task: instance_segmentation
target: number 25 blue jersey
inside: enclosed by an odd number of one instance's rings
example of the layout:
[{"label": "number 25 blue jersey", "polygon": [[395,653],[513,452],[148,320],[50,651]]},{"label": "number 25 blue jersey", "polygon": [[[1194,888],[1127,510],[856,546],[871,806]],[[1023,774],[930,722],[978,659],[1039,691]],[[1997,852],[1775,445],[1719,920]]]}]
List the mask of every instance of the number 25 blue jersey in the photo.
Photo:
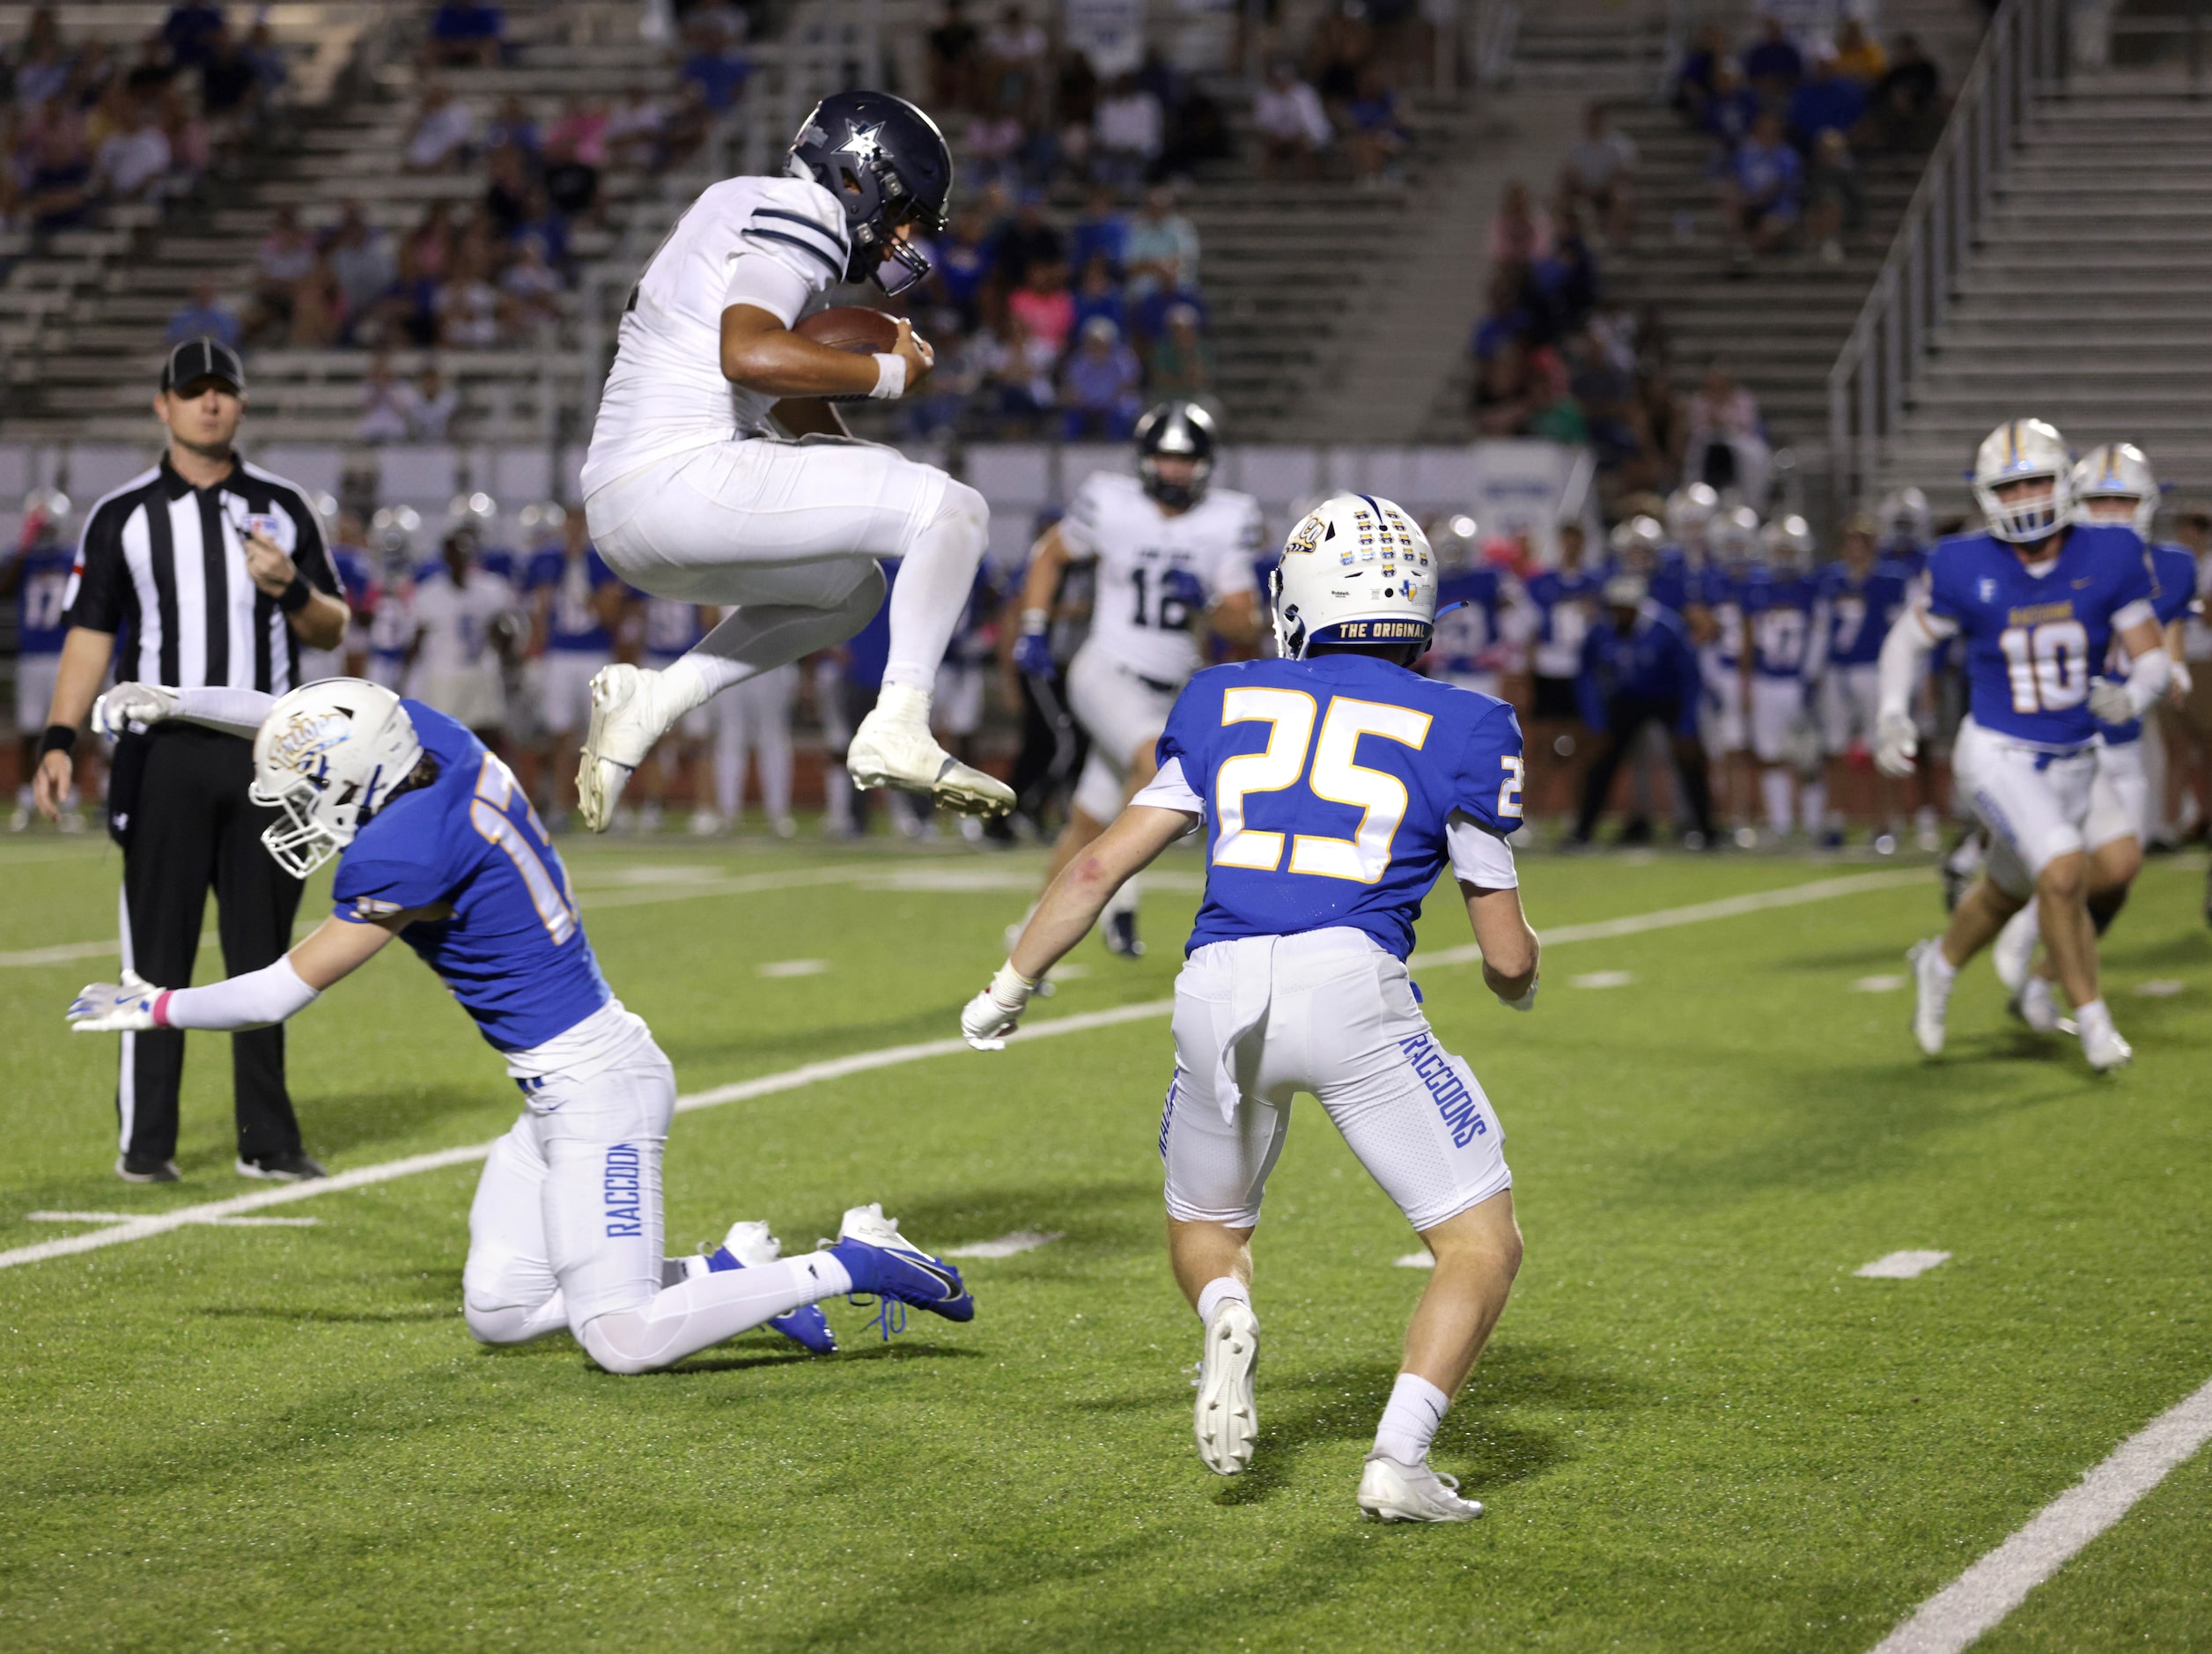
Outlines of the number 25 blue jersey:
[{"label": "number 25 blue jersey", "polygon": [[2129,527],[2078,524],[2069,528],[2052,565],[2041,576],[2031,573],[2013,549],[1985,533],[1945,539],[1929,557],[1928,611],[1957,622],[1966,653],[1970,716],[1982,727],[2022,742],[2063,750],[2086,746],[2098,731],[2087,703],[2091,677],[2100,669],[2125,611],[2142,605],[2135,617],[2151,618],[2152,582],[2143,542]]},{"label": "number 25 blue jersey", "polygon": [[336,915],[362,923],[411,908],[447,905],[450,918],[411,923],[400,935],[442,978],[493,1047],[512,1052],[542,1045],[602,1008],[611,996],[579,919],[565,870],[527,800],[505,764],[456,720],[410,698],[401,703],[440,772],[435,783],[393,800],[361,830],[342,854],[332,891]]},{"label": "number 25 blue jersey", "polygon": [[1359,927],[1400,959],[1410,953],[1420,905],[1449,857],[1447,823],[1458,812],[1500,837],[1522,825],[1523,738],[1510,705],[1485,694],[1445,684],[1369,656],[1334,653],[1305,661],[1270,660],[1223,665],[1198,672],[1177,698],[1156,750],[1161,771],[1176,764],[1185,785],[1204,801],[1208,866],[1205,897],[1187,948],[1242,937],[1291,934],[1334,927]]}]

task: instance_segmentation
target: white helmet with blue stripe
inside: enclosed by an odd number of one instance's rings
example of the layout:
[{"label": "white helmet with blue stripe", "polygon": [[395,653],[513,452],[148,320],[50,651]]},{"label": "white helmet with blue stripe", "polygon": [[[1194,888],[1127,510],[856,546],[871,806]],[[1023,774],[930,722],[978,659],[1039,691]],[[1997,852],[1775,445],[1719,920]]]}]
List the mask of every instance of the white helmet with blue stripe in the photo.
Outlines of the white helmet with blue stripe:
[{"label": "white helmet with blue stripe", "polygon": [[1339,494],[1315,507],[1293,528],[1270,582],[1274,630],[1280,654],[1302,660],[1316,644],[1427,645],[1435,617],[1437,572],[1428,540],[1412,515],[1389,499],[1364,494]]},{"label": "white helmet with blue stripe", "polygon": [[[1990,433],[1979,447],[1972,476],[1972,489],[1991,536],[2010,544],[2032,544],[2050,537],[2070,519],[2072,456],[2056,427],[2039,418],[2010,420]],[[2000,498],[2000,491],[2047,480],[2048,491],[2033,488],[2008,498]]]},{"label": "white helmet with blue stripe", "polygon": [[255,735],[250,796],[255,803],[279,810],[279,818],[261,835],[265,848],[288,873],[303,879],[352,842],[356,833],[407,784],[424,756],[422,742],[397,694],[380,685],[360,679],[333,678],[306,684],[277,699]]},{"label": "white helmet with blue stripe", "polygon": [[[2075,521],[2082,522],[2111,522],[2127,520],[2147,542],[2150,537],[2159,503],[2161,490],[2145,453],[2134,444],[2116,441],[2095,447],[2072,468],[2070,481]],[[2113,508],[2124,501],[2126,509]]]}]

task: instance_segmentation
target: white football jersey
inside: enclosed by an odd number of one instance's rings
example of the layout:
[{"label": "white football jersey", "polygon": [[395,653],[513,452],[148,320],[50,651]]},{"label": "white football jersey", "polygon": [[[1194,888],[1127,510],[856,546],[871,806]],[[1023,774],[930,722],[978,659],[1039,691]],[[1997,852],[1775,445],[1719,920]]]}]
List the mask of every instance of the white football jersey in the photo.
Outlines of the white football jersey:
[{"label": "white football jersey", "polygon": [[515,610],[519,601],[510,582],[482,568],[471,569],[464,587],[456,587],[443,565],[416,582],[410,612],[423,636],[414,668],[429,678],[476,668],[486,657],[493,628],[501,617]]},{"label": "white football jersey", "polygon": [[[1258,502],[1250,495],[1223,489],[1210,489],[1198,505],[1177,515],[1165,512],[1132,476],[1099,472],[1085,480],[1058,526],[1063,542],[1074,559],[1096,562],[1095,595],[1087,649],[1103,650],[1113,661],[1145,678],[1180,685],[1202,664],[1198,632],[1206,608],[1237,592],[1257,594],[1252,562],[1264,543],[1264,524]],[[1196,579],[1205,594],[1194,607],[1167,577],[1172,570]]]},{"label": "white football jersey", "polygon": [[603,390],[580,485],[586,495],[658,460],[709,444],[766,433],[774,397],[737,387],[720,370],[720,324],[724,310],[737,304],[756,305],[791,327],[816,294],[844,278],[851,245],[842,207],[830,192],[811,180],[741,176],[709,187],[681,218],[642,271],[621,319],[616,354]]}]

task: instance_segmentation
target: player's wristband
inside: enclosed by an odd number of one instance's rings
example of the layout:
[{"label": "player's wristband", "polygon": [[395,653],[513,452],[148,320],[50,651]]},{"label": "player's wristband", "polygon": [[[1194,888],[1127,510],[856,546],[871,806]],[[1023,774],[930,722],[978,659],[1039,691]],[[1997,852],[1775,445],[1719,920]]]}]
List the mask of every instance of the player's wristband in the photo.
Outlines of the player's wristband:
[{"label": "player's wristband", "polygon": [[904,394],[907,378],[907,363],[903,356],[891,352],[875,353],[874,359],[877,366],[877,382],[869,394],[872,399],[896,399]]},{"label": "player's wristband", "polygon": [[1038,986],[1038,982],[1026,978],[1017,971],[1009,961],[1002,965],[992,979],[989,990],[992,998],[1002,1005],[1016,1008],[1025,1007]]},{"label": "player's wristband", "polygon": [[1021,632],[1025,635],[1044,634],[1050,628],[1050,611],[1042,608],[1026,608],[1021,611],[1020,621]]},{"label": "player's wristband", "polygon": [[158,1029],[168,1029],[171,1025],[167,1015],[169,1002],[173,996],[173,991],[164,989],[154,1000],[150,1008],[150,1015],[154,1026]]},{"label": "player's wristband", "polygon": [[66,755],[72,754],[79,733],[74,727],[56,723],[47,726],[41,738],[39,749],[39,757],[41,760],[48,754],[57,751]]},{"label": "player's wristband", "polygon": [[287,615],[295,614],[306,607],[313,597],[313,589],[304,576],[295,572],[291,580],[275,600],[279,609]]}]

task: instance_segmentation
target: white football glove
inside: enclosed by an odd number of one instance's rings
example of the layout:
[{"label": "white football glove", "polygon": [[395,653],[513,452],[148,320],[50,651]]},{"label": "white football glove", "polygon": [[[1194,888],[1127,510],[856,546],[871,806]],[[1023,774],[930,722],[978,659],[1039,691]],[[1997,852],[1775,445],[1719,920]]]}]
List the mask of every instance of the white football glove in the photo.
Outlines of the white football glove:
[{"label": "white football glove", "polygon": [[1916,769],[1917,730],[1909,714],[1891,713],[1879,718],[1876,734],[1875,763],[1881,773],[1892,779],[1903,779],[1911,776]]},{"label": "white football glove", "polygon": [[95,983],[85,986],[66,1012],[73,1032],[114,1032],[151,1030],[156,1027],[152,1012],[153,1003],[166,990],[149,984],[126,967],[121,984]]},{"label": "white football glove", "polygon": [[179,700],[175,690],[164,686],[128,681],[116,685],[98,698],[92,713],[92,726],[96,733],[111,739],[141,729],[173,716]]},{"label": "white football glove", "polygon": [[2110,725],[2122,725],[2137,720],[2142,714],[2124,680],[2100,676],[2092,679],[2088,698],[2088,705],[2092,713],[2100,722]]},{"label": "white football glove", "polygon": [[979,1051],[1002,1050],[1038,986],[1018,974],[1009,962],[1001,967],[988,987],[974,998],[963,1010],[961,1020],[963,1036],[970,1046]]}]

